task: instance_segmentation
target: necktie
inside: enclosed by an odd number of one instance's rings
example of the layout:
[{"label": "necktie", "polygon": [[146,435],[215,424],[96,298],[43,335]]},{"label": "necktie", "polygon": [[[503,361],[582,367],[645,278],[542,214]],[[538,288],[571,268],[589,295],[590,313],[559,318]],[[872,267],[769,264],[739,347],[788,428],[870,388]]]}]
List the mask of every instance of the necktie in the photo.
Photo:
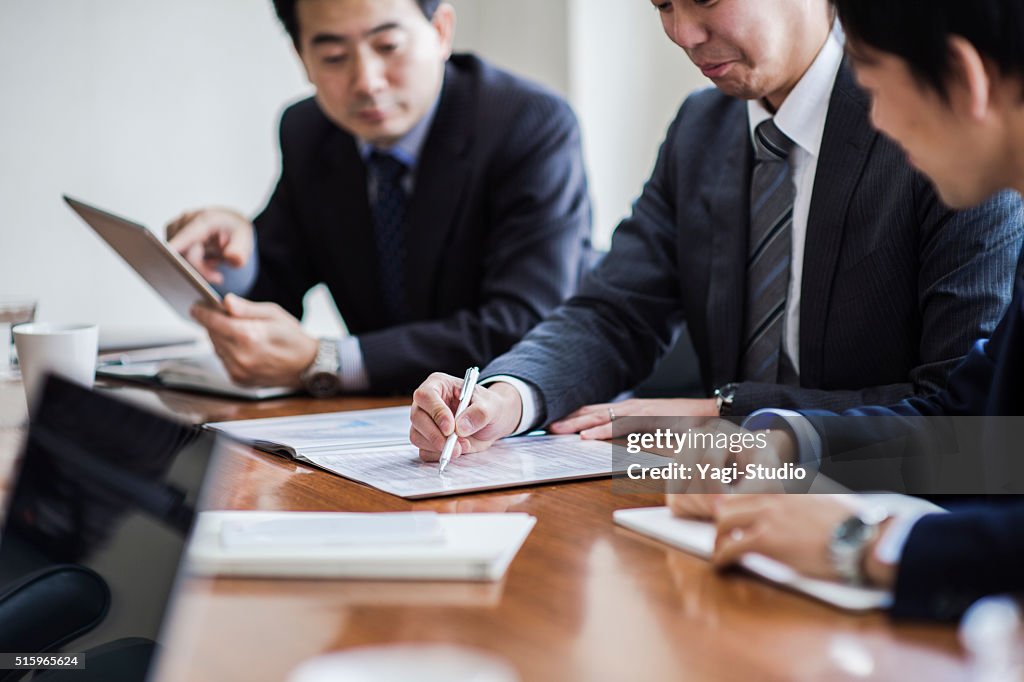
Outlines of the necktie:
[{"label": "necktie", "polygon": [[778,382],[789,278],[791,254],[791,231],[795,191],[792,180],[792,171],[788,158],[794,143],[779,130],[772,119],[768,119],[756,126],[754,137],[756,159],[751,182],[751,219],[747,264],[744,349],[742,367],[744,381]]},{"label": "necktie", "polygon": [[368,171],[373,179],[376,188],[372,209],[380,279],[380,286],[383,297],[384,312],[391,323],[395,324],[407,320],[404,279],[406,254],[403,234],[406,217],[408,198],[401,182],[408,169],[405,164],[389,154],[374,149],[368,159]]}]

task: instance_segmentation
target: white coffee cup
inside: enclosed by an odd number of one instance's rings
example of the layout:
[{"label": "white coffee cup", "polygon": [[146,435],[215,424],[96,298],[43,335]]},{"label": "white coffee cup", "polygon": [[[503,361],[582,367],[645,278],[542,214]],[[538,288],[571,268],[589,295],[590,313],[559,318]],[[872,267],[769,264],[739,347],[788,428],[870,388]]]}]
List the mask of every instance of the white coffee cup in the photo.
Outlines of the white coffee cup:
[{"label": "white coffee cup", "polygon": [[90,389],[94,384],[98,345],[98,329],[97,325],[73,324],[29,323],[15,326],[13,330],[26,396],[30,409],[34,409],[47,374],[54,373]]}]

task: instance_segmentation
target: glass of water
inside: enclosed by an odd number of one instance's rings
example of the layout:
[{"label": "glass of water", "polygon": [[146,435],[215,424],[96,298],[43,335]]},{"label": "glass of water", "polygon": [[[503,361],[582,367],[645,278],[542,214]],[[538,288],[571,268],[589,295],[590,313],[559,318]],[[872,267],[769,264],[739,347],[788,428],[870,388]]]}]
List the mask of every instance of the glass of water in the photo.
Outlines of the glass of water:
[{"label": "glass of water", "polygon": [[25,297],[16,297],[0,296],[0,378],[17,378],[19,374],[17,367],[17,361],[14,349],[12,329],[15,325],[34,321],[37,304],[35,300]]}]

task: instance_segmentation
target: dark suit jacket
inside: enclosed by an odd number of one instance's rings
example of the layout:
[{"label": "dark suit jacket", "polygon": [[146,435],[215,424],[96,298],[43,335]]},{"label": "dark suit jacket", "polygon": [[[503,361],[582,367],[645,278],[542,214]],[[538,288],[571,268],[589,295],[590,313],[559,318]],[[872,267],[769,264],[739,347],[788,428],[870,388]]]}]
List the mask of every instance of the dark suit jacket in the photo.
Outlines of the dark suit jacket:
[{"label": "dark suit jacket", "polygon": [[[1022,235],[1022,208],[1016,195],[1004,195],[975,210],[953,213],[941,204],[930,184],[909,166],[902,151],[870,127],[867,100],[844,63],[831,96],[810,207],[802,280],[799,386],[741,382],[733,409],[738,415],[765,406],[837,408],[934,392],[945,385],[947,374],[977,338],[990,333],[1010,297],[1010,285]],[[548,422],[584,404],[609,399],[644,378],[664,351],[679,320],[686,320],[696,349],[706,390],[740,379],[752,148],[745,102],[710,89],[687,98],[669,129],[652,175],[629,217],[616,229],[610,253],[581,286],[581,290],[513,350],[490,365],[485,374],[509,374],[533,383],[542,395],[542,417]]]},{"label": "dark suit jacket", "polygon": [[[949,619],[958,617],[973,601],[986,594],[1024,590],[1024,507],[1019,496],[1002,495],[998,499],[1008,502],[970,510],[923,517],[911,530],[900,562],[892,612],[897,617]],[[879,424],[886,425],[886,439],[893,439],[892,429],[904,424],[903,440],[921,439],[926,445],[945,429],[943,420],[914,420],[921,416],[931,417],[972,415],[1017,416],[1024,414],[1024,277],[1018,276],[1013,300],[990,341],[978,341],[961,364],[951,373],[947,390],[930,397],[913,397],[889,407],[861,407],[844,412],[854,419],[838,419],[819,411],[807,413],[823,440],[826,458],[841,457],[843,452],[860,452],[867,443],[883,436]],[[1021,483],[1020,433],[1001,434],[990,432],[1012,427],[1020,421],[994,419],[988,422],[990,443],[1001,442],[1010,446],[993,446],[986,449],[987,460],[970,467],[1003,477],[1003,483],[1018,490]]]},{"label": "dark suit jacket", "polygon": [[461,375],[467,366],[484,364],[506,350],[575,289],[589,245],[590,211],[577,122],[568,105],[556,96],[467,55],[455,55],[449,61],[435,118],[422,148],[408,210],[406,294],[413,321],[385,328],[366,174],[354,137],[328,121],[313,99],[301,101],[284,112],[280,129],[283,171],[269,204],[255,220],[259,249],[259,276],[248,297],[277,302],[295,316],[301,315],[303,295],[318,282],[326,283],[350,332],[358,336],[373,391],[409,391],[434,370]]},{"label": "dark suit jacket", "polygon": [[956,619],[975,601],[985,595],[1024,591],[1024,505],[1019,499],[1013,503],[953,511],[947,514],[935,514],[922,517],[911,530],[900,561],[891,612],[893,616],[907,618]]}]

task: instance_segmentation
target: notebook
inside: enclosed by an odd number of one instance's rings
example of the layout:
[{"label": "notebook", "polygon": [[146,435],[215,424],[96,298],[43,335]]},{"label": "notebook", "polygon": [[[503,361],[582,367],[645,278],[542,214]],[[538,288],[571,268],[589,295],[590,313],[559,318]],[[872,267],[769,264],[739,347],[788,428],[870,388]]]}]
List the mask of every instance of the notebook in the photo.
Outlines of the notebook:
[{"label": "notebook", "polygon": [[[891,592],[883,589],[856,587],[831,581],[808,578],[783,563],[761,555],[750,554],[743,557],[740,563],[744,569],[780,586],[806,595],[841,609],[857,612],[886,608],[892,603]],[[715,532],[714,525],[709,522],[684,519],[673,516],[668,507],[615,510],[613,517],[615,523],[701,558],[709,559],[714,548]],[[871,494],[870,498],[873,505],[881,505],[894,512],[919,510],[925,512],[943,511],[942,509],[924,500],[893,494]]]},{"label": "notebook", "polygon": [[210,511],[201,513],[188,557],[190,569],[202,575],[383,580],[436,580],[497,581],[503,577],[509,565],[535,524],[535,517],[520,513],[437,514],[433,512],[366,513],[315,512]]},{"label": "notebook", "polygon": [[[109,680],[145,680],[151,677],[160,649],[160,633],[165,631],[187,541],[201,499],[203,482],[222,443],[214,435],[164,418],[53,377],[47,383],[27,435],[21,462],[7,499],[0,548],[0,591],[13,591],[25,607],[14,622],[1,622],[4,615],[11,616],[11,599],[0,613],[0,637],[4,651],[61,654],[65,666],[76,658],[76,669],[50,670],[32,679]],[[39,618],[32,620],[38,606]]]}]

